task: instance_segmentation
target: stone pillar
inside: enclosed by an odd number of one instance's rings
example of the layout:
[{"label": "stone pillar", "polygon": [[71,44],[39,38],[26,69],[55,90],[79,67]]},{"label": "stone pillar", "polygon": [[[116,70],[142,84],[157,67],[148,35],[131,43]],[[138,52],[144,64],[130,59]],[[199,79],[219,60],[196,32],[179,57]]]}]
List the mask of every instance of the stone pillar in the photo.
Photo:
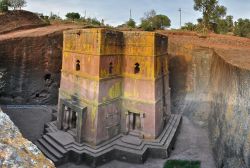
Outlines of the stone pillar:
[{"label": "stone pillar", "polygon": [[130,113],[128,112],[125,113],[126,117],[126,134],[130,133],[129,132],[130,122]]},{"label": "stone pillar", "polygon": [[144,122],[145,114],[144,113],[140,113],[141,127],[141,133],[140,138],[142,138],[143,140],[144,136],[143,132],[144,128]]},{"label": "stone pillar", "polygon": [[57,122],[57,128],[60,130],[64,129],[63,128],[63,121],[64,111],[65,107],[61,100],[59,100],[59,104],[58,102],[59,106],[58,107]]},{"label": "stone pillar", "polygon": [[72,110],[70,110],[69,115],[68,121],[69,127],[69,129],[73,129],[73,115],[74,111]]},{"label": "stone pillar", "polygon": [[83,111],[79,111],[81,112],[77,112],[77,117],[76,132],[76,137],[75,138],[76,142],[81,143],[82,143],[82,139],[83,139],[82,135],[83,127]]},{"label": "stone pillar", "polygon": [[64,110],[63,114],[64,113],[63,124],[63,128],[66,132],[69,128],[70,124],[70,119],[71,109],[67,107],[65,107]]}]

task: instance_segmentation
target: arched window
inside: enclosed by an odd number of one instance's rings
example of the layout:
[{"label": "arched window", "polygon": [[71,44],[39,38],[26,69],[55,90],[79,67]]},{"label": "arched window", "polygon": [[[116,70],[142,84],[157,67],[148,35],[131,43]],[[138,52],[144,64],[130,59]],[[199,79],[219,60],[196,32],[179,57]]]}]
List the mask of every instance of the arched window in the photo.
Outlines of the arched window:
[{"label": "arched window", "polygon": [[80,61],[78,59],[76,62],[76,71],[80,71]]},{"label": "arched window", "polygon": [[114,63],[110,62],[109,67],[109,74],[112,74],[113,72],[113,64]]},{"label": "arched window", "polygon": [[136,63],[134,69],[134,74],[138,74],[140,71],[140,64],[138,63]]}]

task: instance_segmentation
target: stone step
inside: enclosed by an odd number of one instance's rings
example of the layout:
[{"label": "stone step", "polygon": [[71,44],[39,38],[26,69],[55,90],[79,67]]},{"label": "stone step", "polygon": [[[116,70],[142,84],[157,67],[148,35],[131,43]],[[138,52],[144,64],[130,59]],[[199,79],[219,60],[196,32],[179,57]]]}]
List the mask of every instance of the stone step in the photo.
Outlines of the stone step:
[{"label": "stone step", "polygon": [[176,132],[176,128],[174,127],[177,123],[178,126],[179,120],[178,122],[178,118],[177,116],[170,122],[168,127],[159,141],[153,142],[154,143],[149,143],[149,145],[157,145],[157,147],[160,143],[162,145],[167,144],[165,143],[169,140],[167,139],[171,139],[170,136],[171,138],[171,134]]},{"label": "stone step", "polygon": [[52,113],[52,121],[56,121],[57,119],[57,113]]},{"label": "stone step", "polygon": [[50,133],[53,132],[49,127],[44,129],[44,134]]},{"label": "stone step", "polygon": [[53,162],[53,163],[58,164],[59,162],[59,160],[45,148],[43,146],[38,140],[35,144],[43,154]]},{"label": "stone step", "polygon": [[[162,133],[157,139],[156,141],[142,140],[142,143],[128,143],[125,138],[123,142],[122,139],[126,135],[120,134],[108,141],[102,144],[95,147],[88,145],[90,144],[84,143],[80,144],[72,140],[72,135],[68,133],[58,130],[54,122],[50,123],[48,126],[49,129],[54,129],[58,132],[49,134],[43,136],[43,140],[40,146],[51,155],[52,155],[53,159],[57,159],[57,162],[61,163],[67,160],[73,159],[70,157],[77,157],[81,158],[82,154],[96,158],[102,156],[107,153],[114,153],[114,154],[118,151],[120,151],[127,154],[128,157],[130,154],[134,154],[134,156],[139,158],[147,155],[147,151],[148,149],[154,153],[159,151],[159,157],[168,157],[160,153],[170,151],[174,142],[173,139],[178,128],[178,126],[181,120],[181,116],[177,115],[172,115],[164,129]],[[59,155],[54,155],[55,151],[64,156],[64,157],[60,158]],[[68,150],[69,151],[75,154],[72,156],[67,154]],[[136,136],[132,136],[132,138],[136,138],[138,134],[135,133]],[[130,134],[126,136],[131,136]],[[60,141],[60,137],[62,138]],[[44,146],[42,145],[47,144]]]},{"label": "stone step", "polygon": [[129,135],[136,137],[140,138],[139,137],[141,136],[140,132],[135,130],[136,131],[131,131],[130,130]]},{"label": "stone step", "polygon": [[54,140],[47,135],[44,135],[43,138],[44,139],[52,146],[56,149],[62,154],[63,154],[63,155],[67,153],[67,151],[59,144]]},{"label": "stone step", "polygon": [[42,138],[43,139],[39,139],[38,142],[52,154],[58,159],[64,158],[63,157],[62,153],[61,153],[47,142],[46,141],[46,140]]},{"label": "stone step", "polygon": [[[144,149],[146,149],[146,145],[147,147],[148,145],[153,147],[154,146],[156,147],[164,145],[168,140],[171,134],[175,133],[174,125],[176,124],[178,120],[176,119],[179,117],[174,117],[172,121],[170,122],[173,122],[168,124],[168,129],[166,129],[164,134],[163,135],[161,141],[160,139],[158,143],[153,142],[151,143],[149,142],[138,146],[138,145],[127,144],[124,146],[125,145],[115,143],[115,146],[119,148],[123,148],[126,146],[127,149],[132,151],[134,150],[138,150],[139,153],[143,153]],[[98,153],[103,152],[107,150],[111,147],[113,148],[113,145],[111,144],[110,143],[108,148],[108,146],[104,146],[94,150],[86,146],[80,146],[82,147],[75,145],[77,144],[71,144],[67,146],[68,151],[69,150],[71,149],[74,150],[76,153],[78,150],[79,154],[82,150],[85,150],[91,153]],[[136,135],[135,137],[137,137]],[[142,152],[139,152],[140,151]]]},{"label": "stone step", "polygon": [[165,135],[168,130],[168,129],[171,125],[172,122],[173,124],[175,117],[176,116],[172,116],[171,114],[171,116],[165,128],[164,127],[163,133],[157,138],[160,140],[161,142],[161,140]]},{"label": "stone step", "polygon": [[68,130],[67,132],[73,136],[74,138],[76,135],[76,129],[74,130]]},{"label": "stone step", "polygon": [[45,129],[48,128],[52,131],[49,132],[56,132],[57,130],[57,129],[53,124],[49,123],[45,125]]},{"label": "stone step", "polygon": [[171,131],[172,133],[174,129],[174,125],[177,121],[177,118],[174,118],[174,119],[170,124],[166,132],[165,132],[163,137],[162,138],[159,142],[160,143],[165,144],[165,143],[167,140],[167,138],[168,140],[171,133]]},{"label": "stone step", "polygon": [[[99,149],[108,145],[110,145],[114,143],[116,141],[122,137],[122,135],[120,134],[116,136],[112,138],[112,139],[105,142],[98,146],[96,146],[96,149]],[[92,148],[92,146],[86,143],[80,144],[76,142],[75,142],[72,144],[66,145],[65,148],[70,147],[72,145],[74,145],[79,148],[84,148],[82,147],[86,148],[84,147],[91,148]],[[53,138],[49,133],[49,135],[53,140]]]}]

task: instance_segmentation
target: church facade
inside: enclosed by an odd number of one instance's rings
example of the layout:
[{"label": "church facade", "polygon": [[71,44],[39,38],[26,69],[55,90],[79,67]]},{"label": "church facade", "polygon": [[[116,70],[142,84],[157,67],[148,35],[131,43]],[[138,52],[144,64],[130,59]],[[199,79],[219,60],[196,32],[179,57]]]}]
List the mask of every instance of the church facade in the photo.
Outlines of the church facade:
[{"label": "church facade", "polygon": [[59,94],[58,116],[57,123],[58,129],[71,133],[78,143],[87,143],[95,146],[113,138],[120,133],[137,137],[146,140],[154,140],[160,135],[168,121],[171,114],[170,109],[170,94],[167,58],[168,37],[154,32],[130,31],[119,32],[119,31],[99,28],[97,29],[81,29],[66,31],[64,35],[63,62],[62,67],[61,84]]}]

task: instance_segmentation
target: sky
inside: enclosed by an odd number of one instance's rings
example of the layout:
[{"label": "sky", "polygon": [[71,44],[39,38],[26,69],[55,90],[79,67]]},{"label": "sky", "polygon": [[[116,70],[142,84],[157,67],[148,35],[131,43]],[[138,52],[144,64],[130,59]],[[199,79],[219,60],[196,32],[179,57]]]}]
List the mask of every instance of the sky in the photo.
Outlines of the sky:
[{"label": "sky", "polygon": [[[67,12],[77,12],[84,16],[86,10],[86,16],[99,19],[99,20],[104,19],[105,23],[115,26],[125,23],[129,19],[130,15],[130,8],[132,12],[132,17],[137,23],[140,23],[140,19],[144,16],[144,13],[153,9],[159,14],[163,14],[168,16],[171,21],[171,28],[180,28],[180,15],[179,8],[183,9],[182,10],[182,26],[184,23],[191,22],[196,23],[197,18],[201,17],[201,13],[193,10],[193,0],[27,0],[27,6],[23,9],[35,12],[42,13],[49,16],[51,12],[59,15],[64,18]],[[243,18],[250,18],[250,0],[219,0],[219,3],[227,7],[227,15],[233,15],[234,19]]]}]

